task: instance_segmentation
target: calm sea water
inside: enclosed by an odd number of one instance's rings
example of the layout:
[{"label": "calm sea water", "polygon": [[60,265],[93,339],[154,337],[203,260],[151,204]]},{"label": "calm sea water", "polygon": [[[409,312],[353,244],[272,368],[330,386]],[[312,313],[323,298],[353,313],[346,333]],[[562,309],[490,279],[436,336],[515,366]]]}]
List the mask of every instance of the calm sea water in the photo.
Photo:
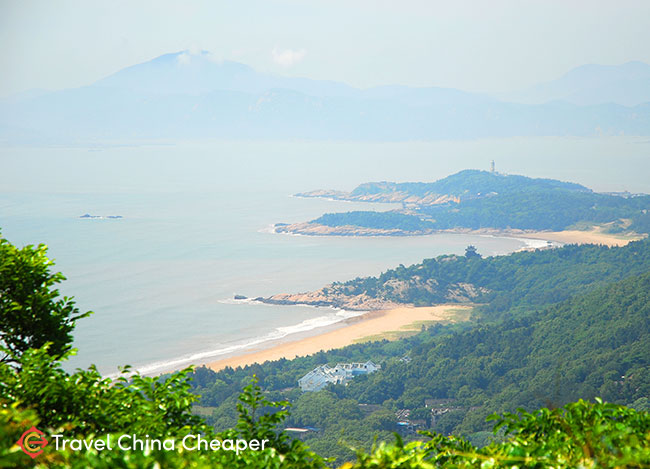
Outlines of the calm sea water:
[{"label": "calm sea water", "polygon": [[[647,138],[618,138],[593,139],[549,138],[394,144],[289,142],[281,143],[179,142],[138,145],[57,148],[0,147],[0,227],[2,235],[17,245],[47,243],[57,268],[69,278],[61,288],[63,294],[74,295],[81,310],[94,310],[94,315],[79,322],[74,339],[80,353],[68,363],[69,369],[96,364],[102,373],[114,373],[119,365],[129,364],[148,372],[222,356],[238,349],[340,321],[348,313],[322,308],[269,306],[233,302],[233,294],[259,296],[316,289],[329,282],[378,273],[401,263],[406,265],[444,253],[462,253],[468,244],[475,244],[483,255],[503,254],[523,247],[524,241],[465,235],[441,235],[413,238],[317,238],[271,234],[268,229],[273,223],[305,221],[331,211],[392,208],[388,206],[293,198],[290,194],[318,188],[349,189],[366,180],[431,181],[466,168],[487,168],[493,158],[499,171],[579,182],[600,191],[650,192],[650,142]],[[124,219],[79,219],[81,214],[122,215]]]}]

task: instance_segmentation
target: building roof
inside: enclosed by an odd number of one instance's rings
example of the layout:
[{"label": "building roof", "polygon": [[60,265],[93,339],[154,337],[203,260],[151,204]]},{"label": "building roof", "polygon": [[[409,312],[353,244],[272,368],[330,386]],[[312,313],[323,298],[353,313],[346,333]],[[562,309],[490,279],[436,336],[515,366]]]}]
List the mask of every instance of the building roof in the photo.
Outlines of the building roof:
[{"label": "building roof", "polygon": [[325,364],[317,367],[298,380],[300,387],[304,390],[311,390],[313,391],[321,389],[330,383],[344,383],[358,374],[370,373],[380,369],[380,366],[370,361],[363,363],[339,363],[333,368]]},{"label": "building roof", "polygon": [[306,433],[312,431],[314,431],[307,428],[290,427],[284,429],[285,431],[297,433]]}]

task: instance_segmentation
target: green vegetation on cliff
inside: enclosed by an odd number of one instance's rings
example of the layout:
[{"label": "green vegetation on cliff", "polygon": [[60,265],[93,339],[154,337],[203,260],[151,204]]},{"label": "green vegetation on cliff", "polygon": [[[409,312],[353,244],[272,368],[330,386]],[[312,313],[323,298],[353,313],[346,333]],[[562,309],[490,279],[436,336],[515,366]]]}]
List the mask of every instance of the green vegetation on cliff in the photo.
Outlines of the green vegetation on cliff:
[{"label": "green vegetation on cliff", "polygon": [[331,214],[326,214],[312,221],[312,223],[333,227],[349,225],[365,228],[383,229],[390,228],[409,232],[413,232],[431,230],[435,228],[431,222],[421,220],[415,216],[394,212],[355,211],[357,212],[351,212]]},{"label": "green vegetation on cliff", "polygon": [[491,257],[444,255],[408,267],[402,266],[387,271],[376,277],[357,278],[346,282],[334,282],[331,288],[351,295],[366,294],[370,296],[400,303],[413,303],[419,306],[424,306],[454,301],[450,295],[462,285],[471,287],[477,294],[472,301],[485,304],[478,309],[485,320],[515,313],[523,309],[537,308],[564,300],[579,292],[621,279],[628,275],[639,274],[648,271],[650,264],[650,242],[646,240],[630,243],[620,248],[590,245],[569,245],[562,248],[530,252],[520,252],[505,256]]},{"label": "green vegetation on cliff", "polygon": [[638,222],[650,207],[650,196],[623,197],[589,192],[576,192],[542,191],[526,193],[500,194],[489,197],[468,200],[444,206],[431,206],[421,208],[420,213],[432,218],[432,223],[436,229],[469,228],[473,229],[490,228],[504,229],[511,228],[530,230],[547,230],[560,231],[579,223],[600,224],[615,222],[613,229],[622,231],[622,220],[631,220],[633,224]]},{"label": "green vegetation on cliff", "polygon": [[518,194],[530,192],[546,192],[550,191],[569,192],[592,192],[587,188],[578,184],[549,179],[533,178],[517,175],[507,175],[477,170],[464,170],[431,183],[414,182],[398,183],[386,182],[361,184],[351,192],[351,196],[360,196],[374,194],[388,195],[397,192],[401,192],[411,196],[423,197],[429,195],[449,195],[465,199],[474,198],[491,194]]}]

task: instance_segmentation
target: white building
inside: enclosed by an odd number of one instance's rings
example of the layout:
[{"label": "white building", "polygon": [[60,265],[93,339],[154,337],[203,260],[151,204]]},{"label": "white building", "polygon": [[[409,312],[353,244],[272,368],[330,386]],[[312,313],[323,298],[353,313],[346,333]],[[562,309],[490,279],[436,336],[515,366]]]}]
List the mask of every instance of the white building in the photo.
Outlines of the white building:
[{"label": "white building", "polygon": [[331,383],[335,384],[344,383],[358,375],[371,373],[380,369],[380,365],[375,364],[371,361],[364,363],[359,363],[337,364],[334,368],[327,365],[322,365],[314,369],[297,381],[302,391],[317,391],[322,389]]}]

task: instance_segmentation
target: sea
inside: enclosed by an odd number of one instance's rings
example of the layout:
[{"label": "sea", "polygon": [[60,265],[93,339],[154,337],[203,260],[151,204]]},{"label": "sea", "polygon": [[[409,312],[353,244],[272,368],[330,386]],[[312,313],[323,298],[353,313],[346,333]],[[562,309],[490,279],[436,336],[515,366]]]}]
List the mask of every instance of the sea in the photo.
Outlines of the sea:
[{"label": "sea", "polygon": [[[146,374],[212,361],[306,333],[315,333],[359,312],[299,306],[274,306],[235,300],[234,295],[253,297],[318,289],[331,282],[378,274],[399,264],[408,265],[443,254],[461,254],[470,243],[484,256],[501,255],[544,242],[510,238],[457,234],[445,234],[417,237],[312,237],[275,234],[272,225],[310,220],[328,212],[395,208],[386,204],[368,204],[294,197],[299,192],[320,189],[352,190],[358,184],[370,181],[433,181],[466,168],[489,169],[493,159],[498,172],[578,182],[598,191],[650,192],[650,138],[624,136],[591,138],[557,137],[390,143],[285,141],[278,142],[170,141],[78,144],[66,146],[0,146],[0,228],[2,236],[18,246],[45,243],[57,269],[68,278],[59,288],[62,295],[73,296],[79,309],[94,314],[78,322],[74,335],[77,354],[64,364],[68,370],[95,365],[102,374],[111,376],[126,364]],[[86,213],[97,218],[79,218]]]}]

